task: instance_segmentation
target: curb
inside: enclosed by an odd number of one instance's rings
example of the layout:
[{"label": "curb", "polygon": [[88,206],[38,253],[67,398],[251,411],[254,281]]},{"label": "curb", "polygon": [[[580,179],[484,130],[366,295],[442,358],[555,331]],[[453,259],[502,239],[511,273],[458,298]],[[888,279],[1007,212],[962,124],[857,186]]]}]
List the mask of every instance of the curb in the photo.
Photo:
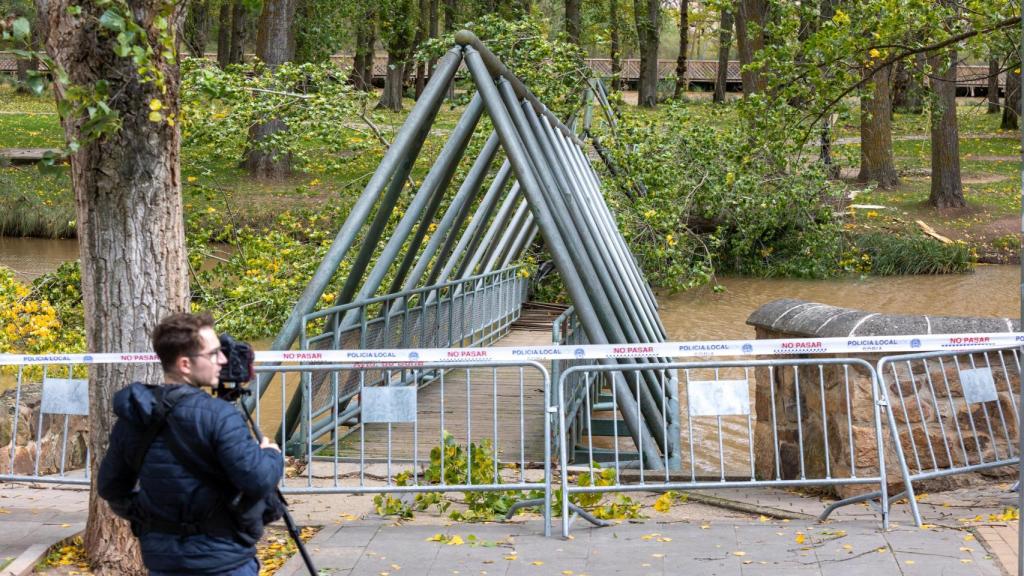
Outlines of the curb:
[{"label": "curb", "polygon": [[26,576],[32,574],[35,567],[41,560],[45,558],[47,550],[53,545],[66,539],[80,535],[84,533],[84,524],[82,527],[68,535],[53,539],[47,543],[37,543],[30,546],[20,554],[9,564],[0,571],[0,576]]}]

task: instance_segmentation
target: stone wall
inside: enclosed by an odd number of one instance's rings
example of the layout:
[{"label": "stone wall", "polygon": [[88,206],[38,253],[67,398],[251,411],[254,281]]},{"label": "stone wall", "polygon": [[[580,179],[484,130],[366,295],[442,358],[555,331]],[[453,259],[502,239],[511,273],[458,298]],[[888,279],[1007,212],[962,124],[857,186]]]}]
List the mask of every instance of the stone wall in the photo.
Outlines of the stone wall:
[{"label": "stone wall", "polygon": [[[755,376],[755,450],[759,477],[799,478],[801,432],[806,478],[825,478],[827,464],[832,477],[849,477],[853,468],[859,476],[878,475],[878,459],[870,372],[860,367],[808,366],[799,368],[759,367]],[[947,468],[1008,455],[1008,440],[1016,444],[1017,433],[1014,400],[1009,390],[1019,390],[1020,370],[1012,355],[1004,363],[996,355],[964,354],[953,360],[891,364],[885,379],[907,462],[912,472]],[[755,327],[757,339],[838,337],[859,338],[914,334],[939,334],[1016,331],[1018,322],[1007,319],[921,316],[879,314],[793,299],[782,299],[767,303],[753,312],[746,322]],[[998,401],[969,404],[965,401],[958,368],[982,367],[994,363],[992,372],[998,392]],[[894,446],[884,410],[881,415],[888,482],[893,489],[902,489]],[[969,483],[980,478],[976,473],[928,481],[918,490],[935,490]],[[858,357],[875,366],[884,353],[800,356],[805,358]],[[838,486],[834,493],[842,497],[873,490],[870,485]],[[988,476],[1015,475],[1014,470],[1002,468],[982,472]],[[802,431],[797,426],[797,377],[800,381],[799,397]],[[772,427],[773,399],[776,428]],[[829,458],[824,457],[827,438]],[[779,457],[776,463],[776,436]],[[851,457],[851,434],[854,446]]]}]

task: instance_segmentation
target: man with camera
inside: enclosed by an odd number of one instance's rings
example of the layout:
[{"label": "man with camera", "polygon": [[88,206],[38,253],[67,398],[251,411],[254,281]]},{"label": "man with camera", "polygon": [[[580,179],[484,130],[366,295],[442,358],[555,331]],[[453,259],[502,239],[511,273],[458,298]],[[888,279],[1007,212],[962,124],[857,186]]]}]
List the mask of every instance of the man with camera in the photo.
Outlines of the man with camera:
[{"label": "man with camera", "polygon": [[165,372],[162,386],[134,383],[116,393],[112,402],[118,419],[112,431],[108,451],[101,464],[97,482],[99,495],[109,502],[114,512],[130,521],[140,544],[144,563],[153,575],[186,574],[257,575],[260,568],[254,552],[266,522],[277,519],[274,496],[284,468],[280,448],[266,437],[257,443],[239,409],[232,403],[205,393],[201,388],[217,386],[223,365],[228,362],[209,314],[182,314],[166,317],[152,333],[153,347]]}]

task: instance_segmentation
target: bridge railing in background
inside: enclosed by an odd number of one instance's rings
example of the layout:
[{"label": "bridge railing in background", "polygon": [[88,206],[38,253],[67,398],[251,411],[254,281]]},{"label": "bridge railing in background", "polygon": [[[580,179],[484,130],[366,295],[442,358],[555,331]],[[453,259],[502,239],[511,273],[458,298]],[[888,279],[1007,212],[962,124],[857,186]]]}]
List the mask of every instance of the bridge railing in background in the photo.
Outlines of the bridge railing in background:
[{"label": "bridge railing in background", "polygon": [[[656,466],[644,461],[642,447],[632,445],[631,437],[619,437],[615,385],[642,386],[642,371],[651,367],[642,365],[581,366],[562,371],[558,385],[560,415],[559,444],[563,506],[563,536],[568,536],[571,519],[570,501],[575,494],[635,491],[653,491],[772,486],[852,486],[854,490],[876,487],[881,495],[883,527],[888,525],[888,502],[885,477],[882,422],[877,401],[865,409],[871,412],[874,428],[867,437],[854,431],[850,389],[865,379],[870,390],[875,391],[874,367],[860,359],[789,359],[785,360],[684,362],[659,365],[660,406],[666,406],[670,381],[678,371],[680,395],[682,459],[680,465],[673,468],[667,458]],[[581,437],[589,462],[570,469],[568,443],[570,396],[566,396],[566,382],[582,377],[584,429],[590,433]],[[603,387],[610,405],[595,412],[591,400],[594,387]],[[756,403],[750,399],[755,376],[770,387],[768,396],[759,395]],[[595,446],[595,430],[612,428],[611,446]],[[569,476],[574,473],[590,481],[571,486]],[[604,378],[617,372],[623,378]]]}]

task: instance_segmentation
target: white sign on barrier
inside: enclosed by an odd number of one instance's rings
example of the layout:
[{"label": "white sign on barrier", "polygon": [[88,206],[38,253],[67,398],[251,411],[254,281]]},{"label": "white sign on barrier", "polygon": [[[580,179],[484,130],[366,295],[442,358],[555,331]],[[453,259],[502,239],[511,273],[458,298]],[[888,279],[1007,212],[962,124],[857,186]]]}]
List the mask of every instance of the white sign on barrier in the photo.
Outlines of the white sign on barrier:
[{"label": "white sign on barrier", "polygon": [[44,378],[42,387],[41,412],[49,414],[62,414],[87,416],[89,411],[88,381],[84,379],[50,378]]},{"label": "white sign on barrier", "polygon": [[377,386],[364,388],[361,393],[362,423],[382,423],[415,422],[417,418],[416,404],[417,400],[417,388],[413,386]]},{"label": "white sign on barrier", "polygon": [[726,380],[692,381],[688,382],[688,392],[689,412],[690,416],[713,416],[750,415],[749,380],[742,380]]},{"label": "white sign on barrier", "polygon": [[963,388],[963,392],[966,402],[972,404],[997,401],[998,397],[991,368],[986,367],[973,369],[965,369],[960,371],[960,380]]}]

